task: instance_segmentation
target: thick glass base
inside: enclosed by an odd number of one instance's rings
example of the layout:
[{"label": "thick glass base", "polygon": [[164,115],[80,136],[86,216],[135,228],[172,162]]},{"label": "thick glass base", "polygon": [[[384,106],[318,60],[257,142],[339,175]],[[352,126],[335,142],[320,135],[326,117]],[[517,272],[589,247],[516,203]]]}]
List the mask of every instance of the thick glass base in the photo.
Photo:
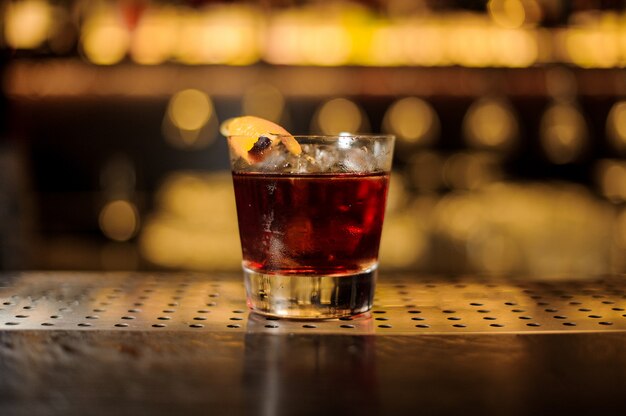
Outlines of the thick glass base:
[{"label": "thick glass base", "polygon": [[353,315],[363,313],[371,309],[374,294],[377,265],[360,273],[324,276],[306,275],[284,275],[259,273],[244,267],[244,277],[248,305],[254,312],[269,316],[297,319],[327,319]]}]

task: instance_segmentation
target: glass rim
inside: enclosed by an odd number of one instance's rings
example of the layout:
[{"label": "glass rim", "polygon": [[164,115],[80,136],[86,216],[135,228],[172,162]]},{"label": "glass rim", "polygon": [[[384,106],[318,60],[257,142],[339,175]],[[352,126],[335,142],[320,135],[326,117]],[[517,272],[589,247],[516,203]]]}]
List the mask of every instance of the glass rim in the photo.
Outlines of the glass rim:
[{"label": "glass rim", "polygon": [[[334,135],[314,134],[296,134],[292,135],[282,134],[272,134],[272,137],[278,138],[285,137],[292,137],[297,140],[300,139],[313,139],[323,141],[333,141],[341,139],[381,140],[392,140],[396,138],[396,136],[392,134],[385,134],[353,133],[348,134],[338,134]],[[240,139],[247,139],[261,137],[264,135],[255,136],[245,135],[229,135],[228,138],[237,140]]]}]

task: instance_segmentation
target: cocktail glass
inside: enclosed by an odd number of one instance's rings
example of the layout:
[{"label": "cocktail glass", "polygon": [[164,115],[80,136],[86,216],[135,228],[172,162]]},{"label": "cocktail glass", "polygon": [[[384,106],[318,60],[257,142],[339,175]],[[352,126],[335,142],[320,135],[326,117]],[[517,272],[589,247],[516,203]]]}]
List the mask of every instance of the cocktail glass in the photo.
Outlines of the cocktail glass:
[{"label": "cocktail glass", "polygon": [[251,138],[234,136],[228,137],[243,259],[243,267],[248,306],[255,312],[271,316],[305,319],[323,319],[354,315],[368,311],[372,305],[378,266],[378,255],[392,160],[394,137],[387,135],[340,135],[334,136],[293,136],[303,151],[295,155],[283,145],[269,146],[270,140],[262,136],[243,158],[241,152],[242,142]]}]

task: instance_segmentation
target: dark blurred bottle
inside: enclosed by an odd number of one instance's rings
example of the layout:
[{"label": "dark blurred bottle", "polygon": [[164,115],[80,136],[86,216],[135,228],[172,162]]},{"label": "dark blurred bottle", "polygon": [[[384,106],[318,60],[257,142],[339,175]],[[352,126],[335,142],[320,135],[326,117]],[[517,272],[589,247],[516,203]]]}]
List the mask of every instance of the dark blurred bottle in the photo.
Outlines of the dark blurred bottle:
[{"label": "dark blurred bottle", "polygon": [[[25,186],[24,164],[22,155],[19,149],[19,143],[12,137],[10,132],[11,114],[10,102],[4,89],[0,89],[0,270],[14,270],[28,267],[27,262],[27,217]],[[10,59],[10,50],[0,48],[0,85],[5,85],[6,70]]]}]

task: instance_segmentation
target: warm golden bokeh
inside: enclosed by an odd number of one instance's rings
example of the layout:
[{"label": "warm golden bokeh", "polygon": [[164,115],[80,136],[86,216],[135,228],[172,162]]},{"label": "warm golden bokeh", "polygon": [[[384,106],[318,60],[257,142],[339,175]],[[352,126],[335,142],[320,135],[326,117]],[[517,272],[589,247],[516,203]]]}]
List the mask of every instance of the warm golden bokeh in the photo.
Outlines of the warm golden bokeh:
[{"label": "warm golden bokeh", "polygon": [[[173,61],[189,65],[209,64],[250,65],[262,60],[279,65],[304,65],[337,66],[345,65],[390,66],[414,65],[418,66],[527,67],[537,64],[561,62],[587,68],[623,67],[626,63],[626,16],[624,12],[583,10],[571,14],[565,27],[541,28],[540,24],[548,7],[535,0],[489,0],[484,12],[470,11],[430,10],[426,7],[417,8],[407,13],[379,12],[363,5],[350,2],[319,2],[281,8],[263,9],[252,4],[214,3],[193,9],[177,3],[168,4],[148,3],[136,24],[129,25],[111,6],[114,2],[93,2],[85,5],[79,13],[85,16],[80,28],[83,50],[88,61],[101,65],[115,64],[128,56],[137,64],[150,65]],[[9,46],[19,49],[36,49],[49,38],[54,39],[63,28],[55,25],[52,3],[42,0],[29,0],[9,3],[4,18],[5,39]]]},{"label": "warm golden bokeh", "polygon": [[103,233],[109,238],[116,241],[126,241],[130,239],[135,235],[139,228],[139,215],[136,207],[132,202],[124,200],[116,200],[108,203],[103,207],[100,213],[99,220],[100,227]]},{"label": "warm golden bokeh", "polygon": [[401,147],[404,142],[409,145],[425,145],[432,144],[439,134],[440,130],[440,122],[438,116],[432,106],[425,101],[416,97],[408,97],[399,100],[392,104],[385,114],[383,122],[383,127],[385,131],[396,136]]},{"label": "warm golden bokeh", "polygon": [[486,0],[481,2],[367,1],[234,2],[230,1],[81,1],[15,0],[1,5],[2,91],[0,95],[0,169],[8,179],[0,180],[0,195],[8,195],[0,206],[0,237],[0,263],[25,252],[14,237],[23,227],[23,240],[35,247],[34,263],[57,267],[120,269],[165,268],[204,270],[239,270],[240,253],[228,166],[228,141],[219,135],[219,124],[248,114],[271,122],[272,129],[235,130],[246,136],[232,156],[245,159],[259,135],[282,126],[293,134],[389,133],[397,136],[393,177],[381,251],[382,265],[390,269],[447,272],[458,271],[533,274],[590,274],[626,270],[625,214],[626,182],[626,11],[615,2],[522,0]]},{"label": "warm golden bokeh", "polygon": [[519,127],[517,119],[510,105],[504,100],[500,98],[491,98],[487,97],[476,102],[469,108],[467,113],[463,122],[463,131],[466,139],[470,145],[479,148],[501,150],[510,149],[514,144],[519,135]]},{"label": "warm golden bokeh", "polygon": [[357,133],[367,131],[367,123],[361,110],[355,102],[344,98],[337,98],[328,101],[321,105],[314,117],[312,130],[328,135],[335,135],[341,133]]}]

